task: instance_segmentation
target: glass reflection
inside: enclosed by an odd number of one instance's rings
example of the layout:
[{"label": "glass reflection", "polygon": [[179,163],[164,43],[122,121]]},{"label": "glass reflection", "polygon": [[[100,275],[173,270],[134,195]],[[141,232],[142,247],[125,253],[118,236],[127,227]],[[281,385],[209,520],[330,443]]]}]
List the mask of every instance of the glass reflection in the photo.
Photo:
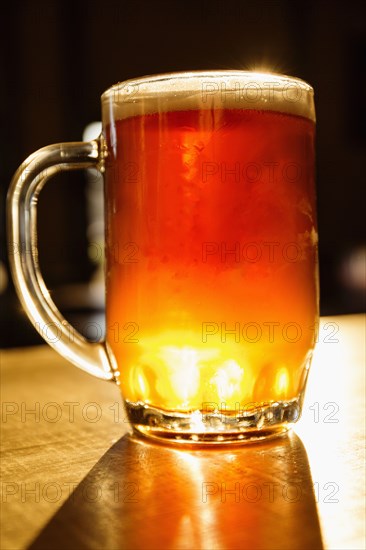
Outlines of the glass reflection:
[{"label": "glass reflection", "polygon": [[[126,435],[110,449],[82,482],[30,548],[34,550],[49,547],[53,541],[67,539],[68,546],[94,548],[97,540],[99,548],[177,548],[181,549],[232,548],[270,549],[277,548],[323,548],[311,479],[306,452],[299,438],[294,433],[286,436],[259,444],[209,449],[177,449]],[[86,489],[92,485],[98,489],[88,493],[100,496],[91,501],[86,498]]]}]

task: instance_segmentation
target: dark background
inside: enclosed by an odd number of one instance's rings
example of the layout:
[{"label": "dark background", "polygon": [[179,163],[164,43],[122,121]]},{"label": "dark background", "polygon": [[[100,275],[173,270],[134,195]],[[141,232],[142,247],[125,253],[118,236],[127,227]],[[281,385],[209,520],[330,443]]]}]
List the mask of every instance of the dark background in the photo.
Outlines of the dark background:
[{"label": "dark background", "polygon": [[[6,282],[8,271],[4,217],[5,194],[10,180],[18,165],[36,149],[54,142],[81,140],[84,127],[93,120],[100,120],[100,94],[117,81],[153,73],[202,69],[267,69],[305,79],[314,86],[317,112],[317,184],[320,245],[321,311],[322,315],[364,311],[365,222],[366,76],[366,11],[363,2],[297,2],[289,0],[257,1],[236,0],[156,1],[36,1],[11,1],[3,14],[1,102],[2,139],[1,150],[1,255],[3,279],[0,340],[2,347],[40,343],[40,338],[25,317],[10,281]],[[85,191],[85,176],[81,173],[68,173],[52,179],[42,192],[39,205],[39,239],[40,261],[46,283],[57,294],[57,289],[87,282],[96,270],[87,253]],[[93,313],[93,306],[70,300],[57,303],[65,314],[82,329],[81,317]]]}]

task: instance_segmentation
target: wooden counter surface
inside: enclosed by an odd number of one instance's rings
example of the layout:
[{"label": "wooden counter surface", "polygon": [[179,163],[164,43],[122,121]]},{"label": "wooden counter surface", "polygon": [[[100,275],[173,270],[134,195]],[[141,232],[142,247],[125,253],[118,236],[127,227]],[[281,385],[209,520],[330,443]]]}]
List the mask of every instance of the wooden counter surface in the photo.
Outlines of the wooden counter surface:
[{"label": "wooden counter surface", "polygon": [[264,443],[214,449],[182,450],[178,447],[156,445],[129,435],[118,388],[112,384],[95,379],[69,364],[48,347],[1,351],[2,449],[1,506],[2,510],[1,549],[125,549],[129,550],[168,549],[290,549],[365,549],[364,513],[365,494],[365,318],[359,315],[323,318],[318,345],[310,374],[302,418],[290,435]]}]

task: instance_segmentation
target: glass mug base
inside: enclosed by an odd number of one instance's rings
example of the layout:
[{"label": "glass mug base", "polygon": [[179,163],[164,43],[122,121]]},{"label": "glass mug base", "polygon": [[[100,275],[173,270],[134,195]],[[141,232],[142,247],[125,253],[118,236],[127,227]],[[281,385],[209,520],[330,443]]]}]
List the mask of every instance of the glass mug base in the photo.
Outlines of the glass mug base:
[{"label": "glass mug base", "polygon": [[248,411],[235,411],[231,413],[217,411],[205,412],[197,410],[190,413],[163,410],[141,402],[136,403],[126,402],[125,406],[132,425],[137,434],[147,436],[163,442],[198,444],[209,444],[242,443],[253,442],[285,434],[300,417],[301,411],[302,396],[288,401],[279,401],[267,403]]}]

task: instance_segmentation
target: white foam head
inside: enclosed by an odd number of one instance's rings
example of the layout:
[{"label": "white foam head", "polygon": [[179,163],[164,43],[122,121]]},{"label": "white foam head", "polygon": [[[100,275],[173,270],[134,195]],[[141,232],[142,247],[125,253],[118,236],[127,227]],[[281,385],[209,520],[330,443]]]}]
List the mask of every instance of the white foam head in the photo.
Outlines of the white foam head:
[{"label": "white foam head", "polygon": [[224,71],[206,71],[171,73],[152,76],[148,76],[119,83],[108,89],[102,96],[102,113],[104,126],[112,121],[149,113],[183,110],[210,109],[244,109],[269,110],[298,115],[315,121],[314,95],[312,87],[304,81],[296,78],[276,74],[226,70]]}]

